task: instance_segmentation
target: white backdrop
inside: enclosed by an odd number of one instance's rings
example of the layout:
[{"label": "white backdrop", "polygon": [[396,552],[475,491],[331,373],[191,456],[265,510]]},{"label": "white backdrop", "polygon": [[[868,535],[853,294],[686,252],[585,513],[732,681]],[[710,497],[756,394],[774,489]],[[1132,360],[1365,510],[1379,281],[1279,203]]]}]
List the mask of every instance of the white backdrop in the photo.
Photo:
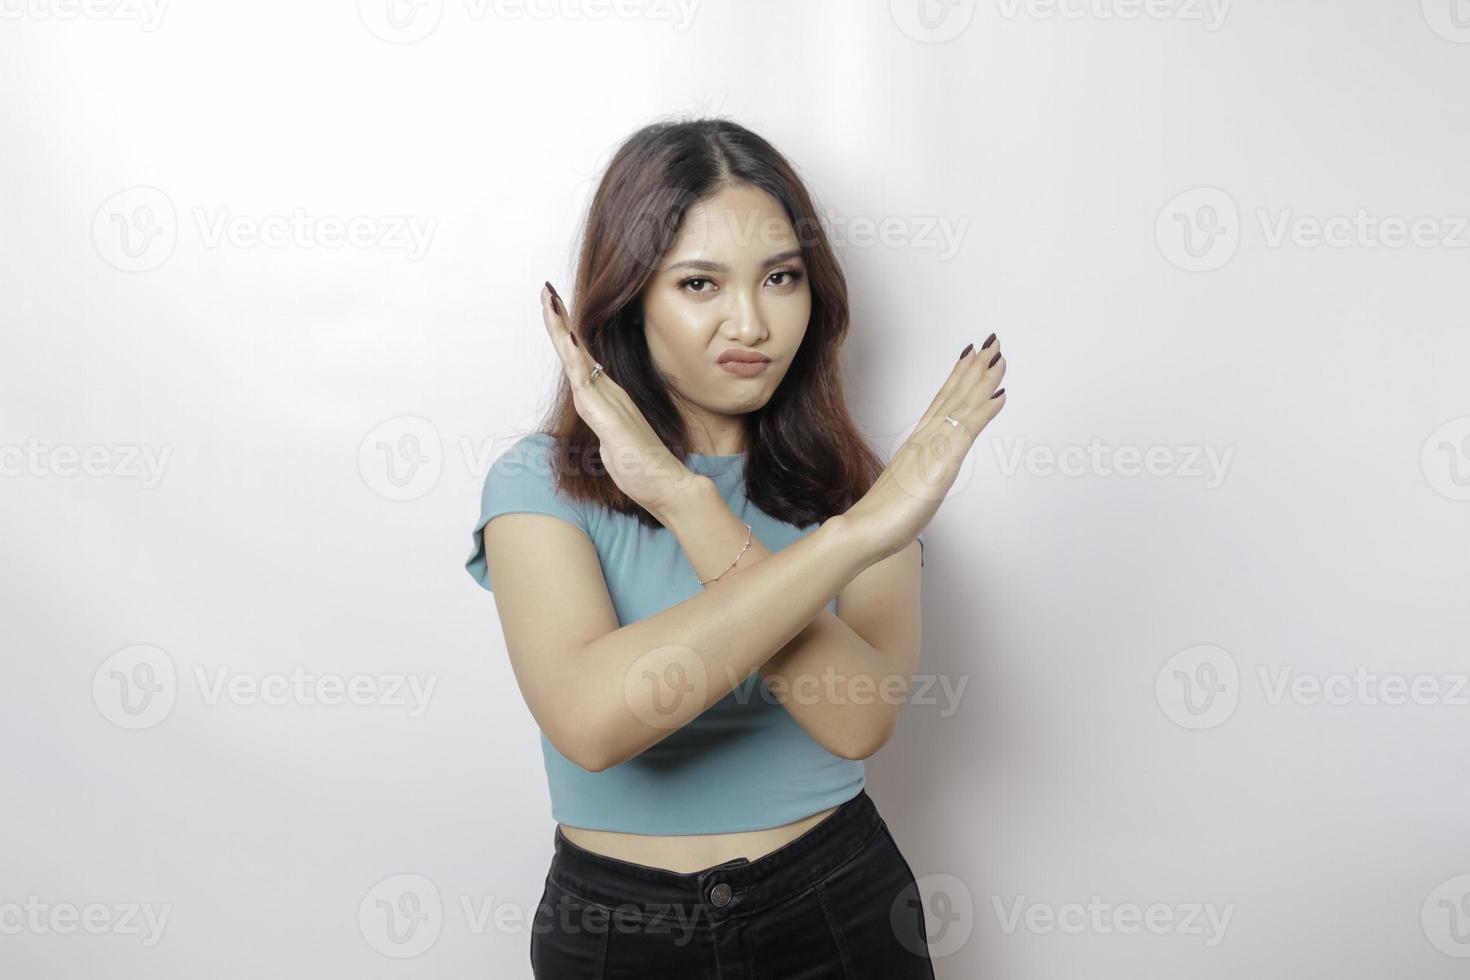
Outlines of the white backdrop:
[{"label": "white backdrop", "polygon": [[4,654],[0,702],[0,973],[9,978],[520,977],[553,836],[536,732],[513,682],[491,598],[462,571],[485,467],[542,415],[557,369],[536,308],[542,279],[569,295],[576,227],[611,149],[638,125],[671,115],[728,114],[774,141],[811,182],[849,275],[855,320],[847,357],[859,420],[886,454],[921,412],[963,346],[998,330],[1009,354],[1008,401],[926,535],[924,648],[914,702],[869,768],[869,787],[921,882],[940,977],[1451,978],[1470,968],[1467,535],[1470,529],[1469,135],[1460,105],[1470,79],[1470,8],[1463,0],[1234,3],[1218,0],[959,0],[887,3],[442,1],[231,5],[132,0],[2,0],[0,463]]}]

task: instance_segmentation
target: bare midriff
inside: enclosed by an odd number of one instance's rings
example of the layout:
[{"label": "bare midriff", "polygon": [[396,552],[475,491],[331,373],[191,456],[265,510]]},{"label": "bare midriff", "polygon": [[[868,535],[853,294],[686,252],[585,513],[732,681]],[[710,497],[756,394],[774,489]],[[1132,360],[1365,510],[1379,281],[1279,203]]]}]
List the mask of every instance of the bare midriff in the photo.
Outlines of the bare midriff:
[{"label": "bare midriff", "polygon": [[695,835],[647,835],[580,828],[559,824],[561,831],[570,842],[586,850],[628,862],[680,873],[692,873],[742,857],[753,861],[783,846],[809,830],[836,810],[835,806],[792,823],[754,831]]}]

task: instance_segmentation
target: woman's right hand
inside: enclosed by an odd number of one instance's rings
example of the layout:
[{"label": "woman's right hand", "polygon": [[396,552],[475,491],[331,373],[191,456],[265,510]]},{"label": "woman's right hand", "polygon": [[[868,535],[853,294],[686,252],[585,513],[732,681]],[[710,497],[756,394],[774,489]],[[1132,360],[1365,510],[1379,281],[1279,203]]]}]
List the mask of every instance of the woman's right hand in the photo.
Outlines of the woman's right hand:
[{"label": "woman's right hand", "polygon": [[[865,495],[842,516],[849,527],[855,527],[878,561],[897,553],[914,540],[934,516],[956,478],[964,460],[980,431],[999,413],[1005,402],[1004,389],[997,389],[1007,367],[994,334],[983,349],[972,349],[960,358],[918,424]],[[945,420],[945,415],[956,419],[958,427]]]},{"label": "woman's right hand", "polygon": [[541,292],[542,317],[571,387],[575,410],[598,437],[600,458],[610,477],[632,500],[660,519],[685,491],[702,478],[691,472],[665,445],[628,394],[604,371],[593,381],[590,375],[596,364],[571,332],[569,314],[548,281]]}]

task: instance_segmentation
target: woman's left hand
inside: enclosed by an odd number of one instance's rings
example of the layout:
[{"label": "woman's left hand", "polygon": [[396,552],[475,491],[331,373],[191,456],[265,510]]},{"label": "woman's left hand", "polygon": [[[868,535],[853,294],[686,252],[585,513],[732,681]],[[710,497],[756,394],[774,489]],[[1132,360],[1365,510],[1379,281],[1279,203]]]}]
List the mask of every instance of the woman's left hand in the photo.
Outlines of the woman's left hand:
[{"label": "woman's left hand", "polygon": [[598,437],[600,458],[612,479],[630,498],[660,519],[699,479],[664,444],[625,390],[603,370],[594,381],[590,380],[595,363],[571,332],[566,310],[548,281],[540,294],[544,323],[562,363],[572,391],[575,409]]}]

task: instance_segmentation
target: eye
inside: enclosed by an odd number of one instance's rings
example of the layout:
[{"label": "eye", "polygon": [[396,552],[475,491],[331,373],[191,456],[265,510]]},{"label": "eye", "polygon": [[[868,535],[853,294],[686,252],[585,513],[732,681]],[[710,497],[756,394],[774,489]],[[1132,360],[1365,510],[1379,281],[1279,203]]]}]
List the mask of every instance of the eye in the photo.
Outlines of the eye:
[{"label": "eye", "polygon": [[[705,277],[696,277],[688,277],[679,283],[679,287],[683,289],[687,288],[691,283],[701,282],[702,283],[711,283],[712,281]],[[698,289],[689,291],[697,293],[707,292],[709,290]]]},{"label": "eye", "polygon": [[801,270],[793,268],[774,271],[770,276],[787,276],[786,281],[775,284],[781,286],[794,284],[802,278],[803,274]]}]

